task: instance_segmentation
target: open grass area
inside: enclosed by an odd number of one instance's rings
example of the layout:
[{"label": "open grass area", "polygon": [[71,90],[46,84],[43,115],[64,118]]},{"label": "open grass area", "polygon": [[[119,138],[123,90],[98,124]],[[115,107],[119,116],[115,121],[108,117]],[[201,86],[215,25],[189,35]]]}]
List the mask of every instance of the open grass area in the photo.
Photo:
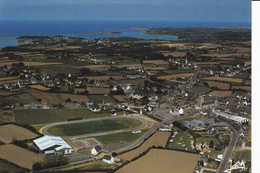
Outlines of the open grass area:
[{"label": "open grass area", "polygon": [[232,77],[236,78],[247,79],[248,79],[250,75],[249,73],[241,73],[243,74],[238,74]]},{"label": "open grass area", "polygon": [[122,73],[115,71],[107,71],[106,70],[105,75],[122,75]]},{"label": "open grass area", "polygon": [[49,105],[59,104],[64,103],[69,97],[72,100],[77,102],[78,103],[86,102],[87,100],[87,96],[83,95],[68,94],[64,93],[55,93],[45,92],[34,89],[23,89],[23,90],[32,96],[37,100],[41,100],[41,103],[47,103]]},{"label": "open grass area", "polygon": [[251,150],[239,150],[241,151],[236,151],[233,157],[236,162],[238,159],[243,159],[245,161],[251,161]]},{"label": "open grass area", "polygon": [[[86,171],[86,170],[90,171],[93,170],[108,169],[113,169],[119,165],[115,164],[109,164],[105,163],[101,160],[98,160],[98,161],[86,163],[82,164],[85,166],[80,167],[75,170],[68,170],[74,172],[76,171],[77,173],[78,170],[82,172]],[[100,172],[96,172],[95,170],[95,173],[102,173]]]},{"label": "open grass area", "polygon": [[94,100],[96,104],[102,103],[103,101],[103,100],[111,102],[115,102],[114,101],[112,97],[108,95],[109,96],[99,95],[89,95],[87,96],[89,100]]},{"label": "open grass area", "polygon": [[191,141],[194,141],[193,136],[192,138],[191,134],[187,131],[183,132],[178,132],[178,133],[175,137],[170,139],[171,140],[173,140],[173,142],[170,142],[167,147],[167,148],[172,149],[185,150],[192,151],[196,151],[192,149],[191,145]]},{"label": "open grass area", "polygon": [[216,145],[220,143],[216,138],[212,137],[203,137],[203,136],[200,138],[196,138],[196,143],[198,144],[202,144],[203,142],[207,142],[205,143],[209,146],[211,141],[213,141],[214,145],[214,147],[212,148],[210,148],[210,150],[209,154],[210,158],[215,159],[217,158],[217,155],[222,154],[224,153],[224,149],[220,150],[217,150],[215,149]]},{"label": "open grass area", "polygon": [[186,117],[188,118],[184,118],[177,121],[180,122],[181,122],[181,123],[186,121],[190,121],[194,119],[197,119],[197,117]]},{"label": "open grass area", "polygon": [[96,136],[92,137],[98,139],[100,141],[104,144],[107,145],[114,142],[121,141],[127,142],[129,143],[133,142],[143,135],[148,129],[145,129],[144,131],[143,129],[141,133],[134,134],[130,131],[126,132],[116,133],[108,135]]},{"label": "open grass area", "polygon": [[0,111],[0,124],[8,122],[13,122],[14,120],[13,119],[13,115],[12,111]]},{"label": "open grass area", "polygon": [[0,102],[1,103],[6,103],[13,104],[17,103],[22,104],[26,104],[39,103],[39,101],[31,95],[27,93],[22,93],[20,94],[12,95],[4,97],[1,97]]},{"label": "open grass area", "polygon": [[71,136],[87,134],[92,133],[96,133],[116,130],[125,129],[137,127],[142,125],[141,121],[135,119],[129,118],[116,118],[112,119],[109,119],[93,121],[78,123],[68,124],[64,125],[60,125],[50,128],[48,131],[50,134],[58,136]]},{"label": "open grass area", "polygon": [[203,86],[193,86],[192,89],[193,92],[197,94],[202,95],[209,93],[211,91],[213,91],[211,89]]},{"label": "open grass area", "polygon": [[171,137],[170,140],[174,140],[168,144],[167,148],[171,149],[184,150],[194,152],[195,150],[192,146],[192,142],[200,145],[201,144],[204,142],[209,146],[211,140],[212,142],[213,140],[214,146],[213,148],[210,148],[210,152],[209,154],[212,159],[214,159],[216,158],[218,154],[223,154],[224,150],[225,149],[219,150],[221,151],[215,150],[215,146],[220,143],[217,139],[208,135],[204,132],[196,132],[197,136],[196,139],[194,139],[192,134],[191,134],[187,131],[182,131],[176,127],[174,127],[174,132],[178,132],[178,133],[175,137]]},{"label": "open grass area", "polygon": [[75,118],[81,118],[85,119],[101,117],[110,116],[110,113],[102,112],[95,113],[85,108],[80,108],[76,109],[42,109],[22,110],[14,110],[15,121],[18,123],[23,124],[29,124],[31,125],[49,123],[65,121],[68,119]]},{"label": "open grass area", "polygon": [[204,170],[203,173],[216,173],[214,171]]},{"label": "open grass area", "polygon": [[215,148],[217,144],[220,144],[220,141],[213,137],[209,135],[205,132],[195,132],[195,134],[198,134],[196,138],[196,144],[201,144],[205,142],[209,147],[211,141],[213,141],[213,148],[209,148],[210,150],[209,154],[210,158],[214,159],[217,158],[218,153],[219,154],[223,154],[224,150],[225,149],[220,150],[216,150]]}]

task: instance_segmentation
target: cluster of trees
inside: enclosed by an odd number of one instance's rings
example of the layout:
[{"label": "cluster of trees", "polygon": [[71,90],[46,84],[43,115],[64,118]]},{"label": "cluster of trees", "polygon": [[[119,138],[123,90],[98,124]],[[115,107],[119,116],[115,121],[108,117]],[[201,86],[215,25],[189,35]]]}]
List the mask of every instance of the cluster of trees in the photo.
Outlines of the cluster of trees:
[{"label": "cluster of trees", "polygon": [[32,171],[37,171],[39,170],[51,168],[64,165],[68,164],[68,160],[65,156],[61,155],[46,155],[43,162],[37,162],[33,165],[32,169],[34,170]]}]

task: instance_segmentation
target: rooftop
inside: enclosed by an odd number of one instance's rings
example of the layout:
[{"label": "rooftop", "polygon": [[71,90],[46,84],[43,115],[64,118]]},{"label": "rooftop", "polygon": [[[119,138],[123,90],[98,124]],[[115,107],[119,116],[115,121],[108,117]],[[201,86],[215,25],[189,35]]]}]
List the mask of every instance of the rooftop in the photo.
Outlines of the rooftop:
[{"label": "rooftop", "polygon": [[53,136],[43,136],[43,137],[33,140],[34,143],[38,146],[40,150],[44,150],[51,147],[57,145],[55,146],[59,146],[60,147],[56,147],[55,150],[58,151],[64,148],[67,148],[72,149],[72,147],[65,142],[61,137]]}]

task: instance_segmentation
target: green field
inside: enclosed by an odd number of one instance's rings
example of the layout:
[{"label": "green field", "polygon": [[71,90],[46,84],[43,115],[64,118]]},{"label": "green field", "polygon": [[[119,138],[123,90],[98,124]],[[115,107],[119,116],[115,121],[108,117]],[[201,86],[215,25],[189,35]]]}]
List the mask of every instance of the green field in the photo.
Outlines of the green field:
[{"label": "green field", "polygon": [[238,74],[232,77],[236,78],[247,79],[249,79],[250,74],[248,73],[241,73],[243,74]]},{"label": "green field", "polygon": [[235,152],[234,157],[233,157],[235,161],[240,160],[238,159],[243,159],[245,161],[251,161],[251,150],[243,150]]},{"label": "green field", "polygon": [[170,142],[167,147],[167,148],[171,149],[175,149],[184,150],[187,148],[188,151],[193,151],[191,145],[191,141],[194,141],[193,137],[191,135],[188,131],[182,132],[176,128],[174,128],[174,132],[176,132],[177,130],[178,134],[173,138],[170,138],[174,141],[172,143]]},{"label": "green field", "polygon": [[113,104],[114,102],[114,101],[112,97],[108,95],[109,96],[99,95],[89,95],[87,96],[89,100],[94,100],[96,104],[103,103],[103,100],[112,102]]},{"label": "green field", "polygon": [[71,124],[61,125],[56,126],[49,129],[48,132],[53,135],[60,136],[71,136],[87,134],[92,133],[96,133],[115,130],[126,129],[137,127],[142,125],[141,121],[135,119],[129,118],[116,118],[112,119],[109,119],[93,121],[78,123]]},{"label": "green field", "polygon": [[108,144],[119,141],[122,141],[130,143],[133,142],[143,135],[148,129],[145,129],[144,131],[143,129],[141,133],[134,134],[130,131],[126,132],[116,133],[108,135],[96,136],[92,137],[95,138],[102,142],[102,143],[107,145]]},{"label": "green field", "polygon": [[94,113],[89,110],[85,108],[79,108],[77,109],[42,109],[22,110],[14,110],[15,123],[16,122],[20,124],[31,124],[29,125],[41,124],[57,122],[66,121],[67,119],[76,118],[81,118],[85,119],[110,116],[112,115],[110,113],[102,112]]},{"label": "green field", "polygon": [[224,150],[225,149],[219,150],[221,151],[215,150],[215,146],[219,143],[221,143],[215,138],[211,137],[205,133],[203,132],[196,132],[196,134],[200,134],[196,137],[196,139],[193,138],[191,134],[187,131],[182,131],[176,127],[174,127],[174,132],[178,132],[178,134],[173,138],[171,138],[169,139],[174,141],[169,143],[167,147],[167,148],[172,149],[185,150],[194,152],[195,150],[192,149],[191,145],[191,141],[193,141],[197,143],[198,144],[202,144],[205,140],[208,146],[212,140],[214,143],[214,148],[210,148],[211,152],[209,154],[212,159],[214,159],[216,158],[218,154],[223,154]]},{"label": "green field", "polygon": [[225,149],[220,150],[216,150],[215,148],[217,144],[220,144],[220,141],[213,137],[209,135],[205,132],[196,132],[193,134],[198,134],[196,138],[196,143],[198,144],[202,144],[203,142],[207,142],[205,143],[209,146],[211,141],[213,141],[213,143],[214,147],[212,148],[210,148],[210,152],[209,154],[210,158],[214,159],[217,158],[218,153],[219,154],[223,154],[224,150]]},{"label": "green field", "polygon": [[28,104],[39,103],[39,101],[37,101],[37,99],[31,95],[27,93],[22,93],[20,94],[14,95],[3,97],[1,97],[0,102],[1,103],[17,104],[15,103],[23,104]]},{"label": "green field", "polygon": [[189,117],[181,119],[180,119],[177,121],[182,123],[186,121],[190,121],[194,119],[197,119],[197,117]]},{"label": "green field", "polygon": [[207,170],[203,171],[203,173],[215,173],[215,172]]},{"label": "green field", "polygon": [[206,87],[200,86],[193,86],[192,89],[193,92],[197,94],[202,95],[209,93],[211,90],[211,89]]}]

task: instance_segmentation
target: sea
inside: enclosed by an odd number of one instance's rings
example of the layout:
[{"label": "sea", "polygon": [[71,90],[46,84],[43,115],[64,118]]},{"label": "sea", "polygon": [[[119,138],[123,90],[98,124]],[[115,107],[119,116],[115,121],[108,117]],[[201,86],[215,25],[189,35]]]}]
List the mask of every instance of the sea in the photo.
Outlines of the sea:
[{"label": "sea", "polygon": [[[177,40],[177,38],[172,36],[162,35],[149,35],[145,34],[144,30],[149,28],[172,27],[178,28],[195,27],[210,27],[221,28],[225,27],[246,28],[251,28],[251,23],[225,22],[194,22],[160,21],[100,21],[102,20],[94,21],[32,21],[28,21],[22,20],[16,21],[0,21],[0,47],[13,46],[19,45],[16,38],[20,36],[50,36],[61,35],[67,37],[81,37],[89,39],[105,38],[118,37],[129,37],[147,39],[172,40]],[[119,32],[122,34],[108,34],[112,32]]]}]

